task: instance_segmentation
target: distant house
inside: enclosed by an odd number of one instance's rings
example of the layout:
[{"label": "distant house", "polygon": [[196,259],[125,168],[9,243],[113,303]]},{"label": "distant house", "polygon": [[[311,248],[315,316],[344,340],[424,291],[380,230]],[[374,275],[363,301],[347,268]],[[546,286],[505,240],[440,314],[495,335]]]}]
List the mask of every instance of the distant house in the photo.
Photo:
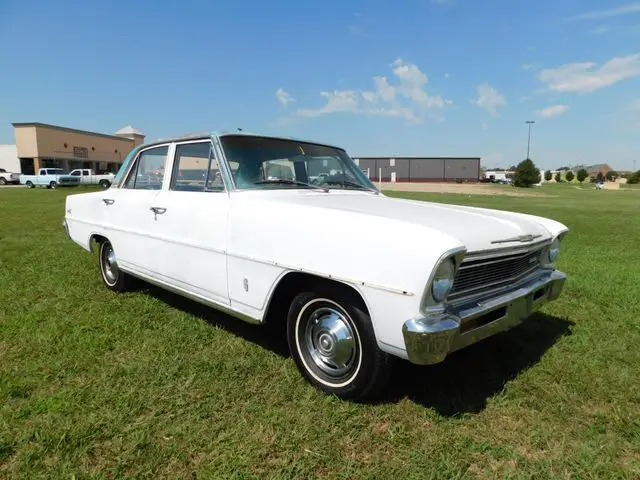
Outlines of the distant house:
[{"label": "distant house", "polygon": [[602,177],[606,177],[607,173],[614,170],[612,167],[605,163],[601,164],[598,164],[587,166],[586,169],[590,177],[596,178],[600,172],[602,175]]}]

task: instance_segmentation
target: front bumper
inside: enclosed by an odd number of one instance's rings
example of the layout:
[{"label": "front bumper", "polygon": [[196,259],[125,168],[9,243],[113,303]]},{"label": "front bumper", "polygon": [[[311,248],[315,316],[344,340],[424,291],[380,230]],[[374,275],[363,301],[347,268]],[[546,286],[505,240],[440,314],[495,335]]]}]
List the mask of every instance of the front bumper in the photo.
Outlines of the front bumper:
[{"label": "front bumper", "polygon": [[556,270],[548,270],[542,272],[532,279],[512,290],[494,297],[481,299],[455,307],[450,307],[439,313],[420,317],[406,321],[402,328],[408,360],[415,364],[426,365],[442,362],[448,354],[518,325],[521,323],[543,304],[558,298],[566,281],[566,275]]}]

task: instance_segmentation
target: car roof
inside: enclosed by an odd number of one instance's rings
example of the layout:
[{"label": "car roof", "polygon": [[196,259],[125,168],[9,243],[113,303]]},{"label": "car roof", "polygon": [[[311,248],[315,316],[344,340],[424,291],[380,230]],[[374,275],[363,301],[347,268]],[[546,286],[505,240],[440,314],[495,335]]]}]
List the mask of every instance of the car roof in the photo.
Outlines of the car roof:
[{"label": "car roof", "polygon": [[259,137],[271,139],[280,139],[294,141],[323,146],[344,150],[344,148],[331,144],[294,137],[286,136],[271,135],[259,133],[240,131],[213,131],[211,132],[203,132],[187,134],[171,137],[161,138],[144,144],[139,146],[137,149],[146,148],[153,145],[176,142],[202,140],[210,138],[219,138],[227,136],[242,136]]}]

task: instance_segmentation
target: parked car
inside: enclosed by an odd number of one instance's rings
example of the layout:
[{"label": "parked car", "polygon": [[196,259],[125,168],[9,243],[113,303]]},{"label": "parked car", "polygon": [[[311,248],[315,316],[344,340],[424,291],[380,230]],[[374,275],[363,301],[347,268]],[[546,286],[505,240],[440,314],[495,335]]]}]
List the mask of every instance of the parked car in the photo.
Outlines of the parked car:
[{"label": "parked car", "polygon": [[20,175],[16,173],[9,172],[5,169],[4,168],[0,168],[0,185],[14,184],[18,184]]},{"label": "parked car", "polygon": [[[382,391],[397,357],[423,366],[442,362],[450,353],[520,324],[542,305],[559,297],[566,277],[554,267],[567,227],[551,219],[511,212],[390,198],[380,192],[342,148],[323,144],[235,132],[201,137],[183,137],[137,147],[128,155],[110,190],[66,196],[64,227],[69,238],[90,252],[97,245],[100,274],[106,287],[119,293],[129,288],[132,278],[142,279],[252,323],[286,323],[286,335],[293,360],[306,380],[327,393],[350,399],[372,398]],[[265,174],[275,164],[284,173],[294,172],[294,179]],[[150,176],[160,166],[164,166],[164,176]],[[309,181],[307,171],[315,172],[313,183]]]},{"label": "parked car", "polygon": [[114,173],[99,174],[95,174],[94,170],[88,169],[74,169],[68,175],[80,177],[80,183],[83,184],[99,185],[103,189],[109,188],[113,181],[115,177]]},{"label": "parked car", "polygon": [[40,168],[37,175],[20,175],[20,184],[26,185],[29,188],[34,188],[37,186],[43,186],[47,188],[68,187],[80,185],[80,181],[79,177],[67,175],[63,169],[55,168]]}]

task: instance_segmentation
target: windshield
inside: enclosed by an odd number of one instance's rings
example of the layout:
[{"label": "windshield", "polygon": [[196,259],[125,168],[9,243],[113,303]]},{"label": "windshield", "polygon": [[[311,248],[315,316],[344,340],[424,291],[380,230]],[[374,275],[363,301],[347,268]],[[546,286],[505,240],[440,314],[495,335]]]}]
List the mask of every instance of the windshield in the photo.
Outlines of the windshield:
[{"label": "windshield", "polygon": [[230,135],[221,137],[221,143],[238,189],[272,189],[276,188],[299,189],[320,187],[326,189],[376,190],[374,186],[345,151],[337,148],[285,139],[279,139],[241,135]]}]

